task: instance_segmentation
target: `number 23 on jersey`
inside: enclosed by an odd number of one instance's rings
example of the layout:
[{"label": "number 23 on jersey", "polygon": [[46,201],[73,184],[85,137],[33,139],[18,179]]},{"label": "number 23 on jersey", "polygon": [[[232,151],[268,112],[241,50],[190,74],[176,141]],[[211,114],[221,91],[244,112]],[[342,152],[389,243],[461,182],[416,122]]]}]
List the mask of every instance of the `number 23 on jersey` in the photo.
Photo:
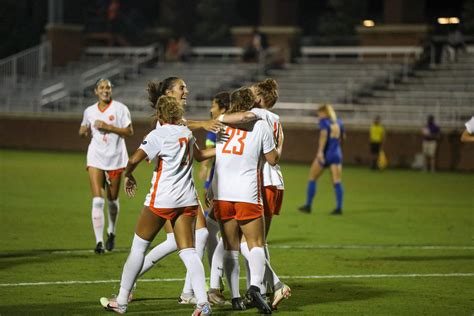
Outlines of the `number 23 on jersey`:
[{"label": "number 23 on jersey", "polygon": [[226,132],[226,134],[230,136],[229,137],[224,145],[222,149],[222,154],[227,154],[242,155],[244,151],[245,147],[244,139],[245,140],[247,135],[247,131],[242,130],[229,127],[227,127]]}]

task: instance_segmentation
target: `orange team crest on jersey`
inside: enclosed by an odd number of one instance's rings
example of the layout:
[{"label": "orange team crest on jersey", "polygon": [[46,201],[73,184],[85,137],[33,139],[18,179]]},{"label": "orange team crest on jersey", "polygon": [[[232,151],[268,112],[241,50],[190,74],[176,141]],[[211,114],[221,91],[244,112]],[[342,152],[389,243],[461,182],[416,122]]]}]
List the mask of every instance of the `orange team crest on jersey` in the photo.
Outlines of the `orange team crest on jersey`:
[{"label": "orange team crest on jersey", "polygon": [[115,117],[114,115],[110,115],[109,118],[110,121],[112,121],[116,118]]}]

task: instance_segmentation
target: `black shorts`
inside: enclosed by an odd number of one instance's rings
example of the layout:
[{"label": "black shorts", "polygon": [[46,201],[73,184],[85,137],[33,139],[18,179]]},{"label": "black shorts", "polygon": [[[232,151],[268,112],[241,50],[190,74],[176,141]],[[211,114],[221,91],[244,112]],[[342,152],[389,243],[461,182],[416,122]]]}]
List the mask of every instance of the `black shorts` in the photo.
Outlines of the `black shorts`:
[{"label": "black shorts", "polygon": [[381,143],[370,143],[370,152],[373,154],[379,154],[380,152],[381,147]]}]

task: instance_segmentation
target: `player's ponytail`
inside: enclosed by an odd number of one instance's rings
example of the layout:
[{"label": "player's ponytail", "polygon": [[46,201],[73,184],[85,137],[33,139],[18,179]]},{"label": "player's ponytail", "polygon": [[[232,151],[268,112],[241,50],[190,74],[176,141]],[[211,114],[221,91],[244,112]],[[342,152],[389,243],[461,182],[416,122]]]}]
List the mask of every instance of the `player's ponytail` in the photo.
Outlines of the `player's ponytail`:
[{"label": "player's ponytail", "polygon": [[332,122],[336,122],[337,120],[337,116],[335,111],[333,107],[329,104],[324,104],[318,108],[318,112],[320,112],[325,113]]},{"label": "player's ponytail", "polygon": [[159,82],[155,80],[153,80],[148,82],[147,84],[148,100],[149,100],[151,104],[149,105],[154,109],[156,109],[156,104],[160,96],[165,95],[165,94],[167,90],[171,90],[176,83],[176,82],[181,79],[177,77],[169,77]]},{"label": "player's ponytail", "polygon": [[271,108],[274,106],[278,99],[278,86],[277,82],[273,79],[272,78],[268,78],[264,80],[257,83],[253,86],[255,89],[257,96],[259,96],[263,101],[264,102],[263,107],[267,108]]}]

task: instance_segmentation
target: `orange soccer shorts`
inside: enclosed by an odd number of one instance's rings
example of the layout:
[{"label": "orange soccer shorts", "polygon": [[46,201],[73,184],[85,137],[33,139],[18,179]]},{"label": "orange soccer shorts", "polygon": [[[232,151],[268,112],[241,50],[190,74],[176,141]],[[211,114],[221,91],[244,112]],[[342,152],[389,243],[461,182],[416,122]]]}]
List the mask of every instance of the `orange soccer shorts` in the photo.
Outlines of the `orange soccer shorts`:
[{"label": "orange soccer shorts", "polygon": [[279,189],[275,186],[265,186],[263,192],[263,200],[264,212],[265,216],[270,217],[274,215],[279,215],[282,206],[283,196],[284,190]]},{"label": "orange soccer shorts", "polygon": [[238,202],[224,201],[214,200],[213,204],[214,212],[216,219],[221,220],[227,220],[231,219],[242,220],[250,220],[258,218],[263,215],[263,209],[262,205],[250,203],[242,202]]},{"label": "orange soccer shorts", "polygon": [[124,172],[125,168],[120,168],[120,169],[105,171],[109,180],[119,178],[123,172]]},{"label": "orange soccer shorts", "polygon": [[193,217],[197,216],[198,205],[193,205],[195,206],[180,207],[176,208],[155,208],[151,206],[149,206],[150,211],[159,216],[163,218],[168,220],[172,220],[176,217],[180,215],[183,215]]}]

